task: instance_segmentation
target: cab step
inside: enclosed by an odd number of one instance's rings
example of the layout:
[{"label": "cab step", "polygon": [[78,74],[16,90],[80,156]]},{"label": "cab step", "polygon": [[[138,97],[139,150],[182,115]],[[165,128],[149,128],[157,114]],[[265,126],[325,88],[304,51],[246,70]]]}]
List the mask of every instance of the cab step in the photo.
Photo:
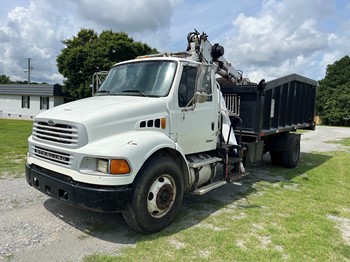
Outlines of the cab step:
[{"label": "cab step", "polygon": [[194,162],[188,162],[188,166],[192,168],[200,168],[200,167],[216,163],[222,161],[222,159],[217,157],[210,157],[212,158],[202,159],[190,159]]},{"label": "cab step", "polygon": [[213,183],[207,185],[194,190],[192,193],[195,195],[203,195],[213,190],[226,184],[227,184],[227,182],[222,180],[221,181],[217,181]]}]

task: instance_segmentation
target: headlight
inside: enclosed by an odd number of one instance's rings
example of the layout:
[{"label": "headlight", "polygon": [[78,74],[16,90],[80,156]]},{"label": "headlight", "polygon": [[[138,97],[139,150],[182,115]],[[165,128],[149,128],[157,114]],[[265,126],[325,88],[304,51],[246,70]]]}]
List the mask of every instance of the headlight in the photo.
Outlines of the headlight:
[{"label": "headlight", "polygon": [[123,159],[113,159],[109,160],[103,159],[97,159],[97,170],[100,172],[108,174],[109,173],[114,175],[123,174],[129,174],[131,170],[129,165],[127,161]]},{"label": "headlight", "polygon": [[100,172],[104,173],[108,173],[108,160],[101,159],[97,159],[97,170]]}]

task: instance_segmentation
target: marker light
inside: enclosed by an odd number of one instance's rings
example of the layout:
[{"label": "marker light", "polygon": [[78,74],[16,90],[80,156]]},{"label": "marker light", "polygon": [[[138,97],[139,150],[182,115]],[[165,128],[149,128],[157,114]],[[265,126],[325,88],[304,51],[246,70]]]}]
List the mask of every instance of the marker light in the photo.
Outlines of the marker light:
[{"label": "marker light", "polygon": [[161,118],[161,128],[164,129],[166,128],[166,118]]},{"label": "marker light", "polygon": [[110,173],[113,174],[127,174],[131,172],[129,165],[127,161],[123,159],[113,159],[111,160],[110,161]]}]

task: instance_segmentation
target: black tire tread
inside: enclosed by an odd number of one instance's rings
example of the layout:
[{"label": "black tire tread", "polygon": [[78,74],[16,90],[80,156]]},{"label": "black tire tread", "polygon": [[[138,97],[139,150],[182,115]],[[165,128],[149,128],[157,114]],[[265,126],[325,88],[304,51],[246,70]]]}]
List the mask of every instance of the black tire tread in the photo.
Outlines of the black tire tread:
[{"label": "black tire tread", "polygon": [[[122,214],[127,224],[134,230],[144,234],[153,233],[157,232],[161,230],[166,226],[171,223],[180,207],[184,193],[184,183],[182,178],[181,180],[181,173],[180,169],[175,161],[169,157],[161,156],[157,156],[159,157],[154,157],[148,160],[137,175],[135,179],[135,182],[132,194],[126,207],[122,212]],[[177,193],[179,198],[177,203],[174,203],[174,210],[168,211],[173,214],[167,214],[164,218],[160,218],[159,221],[153,221],[154,223],[140,219],[140,217],[145,215],[138,206],[141,201],[140,196],[141,188],[145,185],[147,181],[147,176],[151,175],[153,167],[158,164],[170,167],[171,170],[177,174],[180,181],[178,181],[179,185],[178,191]]]},{"label": "black tire tread", "polygon": [[[285,149],[281,154],[282,166],[288,168],[292,168],[296,167],[297,164],[300,156],[300,138],[297,136],[299,135],[290,134],[286,140]],[[298,154],[297,158],[295,161],[293,156],[294,154]]]}]

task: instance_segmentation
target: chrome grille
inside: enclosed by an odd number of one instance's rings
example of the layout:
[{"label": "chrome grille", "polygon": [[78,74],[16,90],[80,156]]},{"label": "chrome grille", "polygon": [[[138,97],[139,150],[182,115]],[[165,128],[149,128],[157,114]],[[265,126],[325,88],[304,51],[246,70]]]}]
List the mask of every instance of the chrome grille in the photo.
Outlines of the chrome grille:
[{"label": "chrome grille", "polygon": [[33,137],[40,139],[57,143],[61,144],[72,145],[77,145],[78,143],[78,128],[74,126],[65,124],[59,124],[49,125],[48,123],[44,122],[34,122],[33,127]]},{"label": "chrome grille", "polygon": [[38,157],[46,160],[60,164],[67,166],[70,166],[72,162],[73,158],[70,154],[60,152],[40,147],[34,146],[32,150],[33,154]]}]

